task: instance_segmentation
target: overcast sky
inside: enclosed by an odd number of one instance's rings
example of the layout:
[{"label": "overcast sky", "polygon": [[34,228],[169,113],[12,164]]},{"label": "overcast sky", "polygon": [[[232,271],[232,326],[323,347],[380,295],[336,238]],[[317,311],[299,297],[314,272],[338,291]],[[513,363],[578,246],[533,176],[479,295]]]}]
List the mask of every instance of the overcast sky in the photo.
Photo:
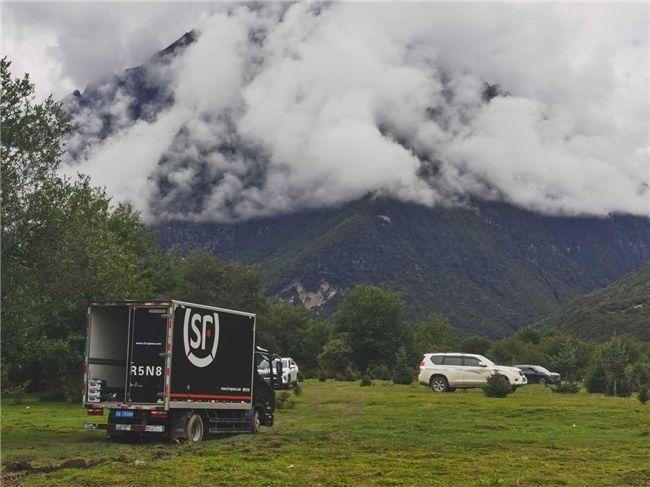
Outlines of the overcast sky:
[{"label": "overcast sky", "polygon": [[[615,212],[650,215],[649,114],[649,7],[645,4],[330,4],[326,6],[289,4],[252,8],[230,4],[175,3],[4,3],[2,15],[3,54],[10,56],[15,72],[30,72],[41,97],[51,92],[61,98],[74,90],[140,63],[193,28],[201,37],[164,72],[174,92],[174,104],[149,121],[125,120],[116,134],[95,144],[76,165],[120,200],[132,200],[148,218],[185,218],[220,221],[343,203],[372,192],[427,205],[464,204],[470,197],[503,200],[544,213],[605,215]],[[501,95],[487,102],[482,97],[484,81],[501,86]],[[243,149],[232,155],[218,150],[227,142]],[[189,209],[182,202],[200,192],[197,203]]]}]

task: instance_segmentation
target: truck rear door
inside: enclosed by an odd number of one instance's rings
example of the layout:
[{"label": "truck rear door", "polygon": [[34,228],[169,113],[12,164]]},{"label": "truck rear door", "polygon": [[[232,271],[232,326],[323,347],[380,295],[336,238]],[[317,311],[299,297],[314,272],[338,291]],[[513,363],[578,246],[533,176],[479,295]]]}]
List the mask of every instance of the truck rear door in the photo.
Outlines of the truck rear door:
[{"label": "truck rear door", "polygon": [[164,307],[135,307],[132,311],[133,315],[129,349],[128,388],[128,398],[130,403],[163,403],[165,351],[168,309]]}]

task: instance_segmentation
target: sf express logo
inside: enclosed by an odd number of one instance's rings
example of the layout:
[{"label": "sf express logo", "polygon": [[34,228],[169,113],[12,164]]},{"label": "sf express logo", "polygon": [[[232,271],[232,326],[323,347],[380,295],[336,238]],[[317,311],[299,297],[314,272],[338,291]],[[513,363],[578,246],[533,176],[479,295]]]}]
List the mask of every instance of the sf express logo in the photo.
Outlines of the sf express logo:
[{"label": "sf express logo", "polygon": [[203,368],[211,364],[216,356],[219,336],[219,318],[217,313],[203,315],[199,313],[193,313],[191,307],[185,310],[183,333],[185,355],[194,366]]}]

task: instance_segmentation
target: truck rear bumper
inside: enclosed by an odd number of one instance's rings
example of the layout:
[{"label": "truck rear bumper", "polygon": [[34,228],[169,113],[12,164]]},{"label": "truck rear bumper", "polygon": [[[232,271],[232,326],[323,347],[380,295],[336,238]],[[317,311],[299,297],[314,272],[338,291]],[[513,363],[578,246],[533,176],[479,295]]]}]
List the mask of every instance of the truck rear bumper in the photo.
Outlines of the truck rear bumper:
[{"label": "truck rear bumper", "polygon": [[120,431],[142,433],[165,433],[165,425],[150,425],[128,424],[118,424],[96,423],[84,422],[84,429],[91,430],[99,430]]}]

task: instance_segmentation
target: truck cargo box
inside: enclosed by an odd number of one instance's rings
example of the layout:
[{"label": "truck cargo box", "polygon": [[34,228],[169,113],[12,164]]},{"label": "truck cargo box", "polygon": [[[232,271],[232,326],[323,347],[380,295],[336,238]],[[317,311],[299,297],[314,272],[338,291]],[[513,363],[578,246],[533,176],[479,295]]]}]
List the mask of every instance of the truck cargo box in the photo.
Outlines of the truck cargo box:
[{"label": "truck cargo box", "polygon": [[201,305],[175,300],[163,301],[121,301],[92,303],[88,310],[83,402],[88,407],[116,409],[153,409],[196,408],[247,409],[251,408],[253,381],[255,342],[255,314]]}]

